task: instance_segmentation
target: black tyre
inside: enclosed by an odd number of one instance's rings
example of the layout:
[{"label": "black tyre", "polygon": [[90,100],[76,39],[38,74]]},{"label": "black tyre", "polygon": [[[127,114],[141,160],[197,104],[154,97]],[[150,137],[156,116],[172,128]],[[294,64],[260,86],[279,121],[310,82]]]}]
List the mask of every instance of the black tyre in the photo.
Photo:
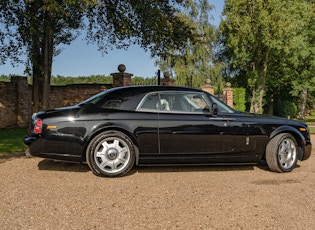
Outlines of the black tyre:
[{"label": "black tyre", "polygon": [[134,146],[132,142],[129,137],[122,133],[117,131],[107,131],[96,136],[90,143],[87,149],[86,154],[87,163],[95,175],[102,176],[111,177],[115,177],[122,176],[128,173],[132,168],[134,164],[135,160],[135,151]]},{"label": "black tyre", "polygon": [[266,161],[271,171],[278,172],[290,172],[295,168],[297,163],[298,153],[297,143],[294,137],[290,134],[286,133],[283,133],[278,135],[271,139],[266,148]]}]

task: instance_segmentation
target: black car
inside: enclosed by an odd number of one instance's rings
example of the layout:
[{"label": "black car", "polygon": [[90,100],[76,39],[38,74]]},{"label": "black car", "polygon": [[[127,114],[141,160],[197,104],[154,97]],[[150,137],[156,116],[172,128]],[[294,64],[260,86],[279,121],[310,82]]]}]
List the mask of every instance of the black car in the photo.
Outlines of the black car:
[{"label": "black car", "polygon": [[234,110],[215,97],[201,90],[183,87],[167,86],[129,86],[109,89],[77,105],[40,112],[33,115],[31,125],[28,136],[24,138],[24,143],[29,146],[29,153],[34,156],[68,161],[87,162],[94,174],[109,177],[122,176],[129,172],[134,165],[163,165],[178,164],[182,165],[195,164],[253,164],[265,159],[271,171],[279,172],[290,172],[295,168],[298,160],[307,160],[311,154],[311,146],[309,130],[308,126],[303,122],[262,115],[246,114]]}]

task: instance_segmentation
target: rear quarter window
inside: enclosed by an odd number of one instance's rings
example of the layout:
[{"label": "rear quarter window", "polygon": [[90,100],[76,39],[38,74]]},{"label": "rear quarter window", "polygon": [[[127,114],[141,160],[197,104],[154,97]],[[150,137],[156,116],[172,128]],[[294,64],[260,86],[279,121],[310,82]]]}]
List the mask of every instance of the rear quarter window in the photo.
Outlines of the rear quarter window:
[{"label": "rear quarter window", "polygon": [[122,92],[120,92],[120,91],[108,93],[102,100],[97,103],[97,107],[109,109],[123,110],[134,111],[136,107],[142,98],[142,94],[138,94],[133,91],[134,92],[130,92],[126,90]]}]

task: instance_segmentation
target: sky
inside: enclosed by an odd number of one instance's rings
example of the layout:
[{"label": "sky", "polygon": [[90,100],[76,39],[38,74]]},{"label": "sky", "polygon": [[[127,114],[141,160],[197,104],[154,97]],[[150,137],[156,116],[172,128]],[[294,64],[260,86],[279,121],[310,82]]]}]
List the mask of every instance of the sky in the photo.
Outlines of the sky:
[{"label": "sky", "polygon": [[[126,50],[120,50],[118,49],[110,51],[106,54],[102,55],[101,51],[98,50],[96,45],[86,44],[86,42],[79,37],[69,45],[63,47],[63,51],[58,56],[54,57],[52,69],[52,75],[55,76],[59,75],[67,77],[68,76],[75,77],[79,76],[102,75],[109,76],[111,73],[118,72],[117,68],[119,64],[124,64],[126,67],[126,72],[133,74],[134,76],[149,77],[157,76],[156,75],[158,67],[154,65],[155,59],[150,57],[150,53],[137,46],[131,46]],[[4,65],[0,65],[0,75],[7,75],[12,74],[22,76],[26,75],[24,73],[25,65],[20,65],[13,67],[9,62]],[[209,3],[215,7],[211,13],[215,19],[211,23],[217,26],[219,26],[221,14],[224,4],[224,0],[209,0]]]}]

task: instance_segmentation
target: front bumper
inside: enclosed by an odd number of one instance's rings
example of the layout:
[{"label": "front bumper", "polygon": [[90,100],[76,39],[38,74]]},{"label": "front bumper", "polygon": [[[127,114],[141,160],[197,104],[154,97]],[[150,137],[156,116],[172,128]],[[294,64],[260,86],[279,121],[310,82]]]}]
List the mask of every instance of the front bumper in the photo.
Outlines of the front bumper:
[{"label": "front bumper", "polygon": [[310,143],[308,143],[306,144],[304,149],[305,149],[302,160],[306,160],[311,156],[312,144]]}]

